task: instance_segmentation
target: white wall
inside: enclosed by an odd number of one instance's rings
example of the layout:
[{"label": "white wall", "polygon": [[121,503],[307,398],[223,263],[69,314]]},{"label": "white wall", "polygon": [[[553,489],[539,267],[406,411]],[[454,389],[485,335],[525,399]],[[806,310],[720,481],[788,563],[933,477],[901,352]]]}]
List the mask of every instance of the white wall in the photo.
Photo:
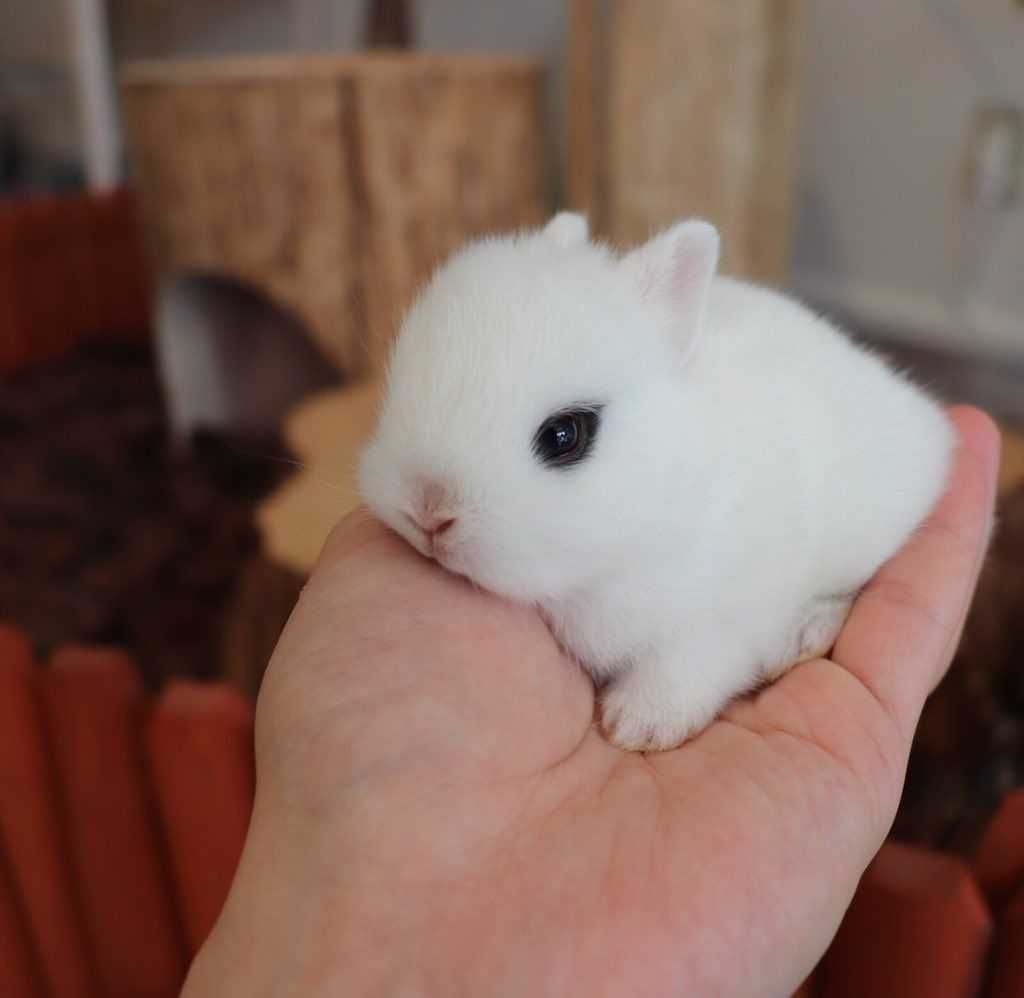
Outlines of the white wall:
[{"label": "white wall", "polygon": [[812,31],[800,148],[799,215],[792,269],[792,283],[802,293],[924,342],[944,342],[1024,355],[1024,183],[1015,204],[1006,212],[988,212],[971,206],[962,195],[962,169],[974,110],[987,99],[1011,100],[1024,108],[1024,15],[1008,0],[862,0],[813,0]]}]

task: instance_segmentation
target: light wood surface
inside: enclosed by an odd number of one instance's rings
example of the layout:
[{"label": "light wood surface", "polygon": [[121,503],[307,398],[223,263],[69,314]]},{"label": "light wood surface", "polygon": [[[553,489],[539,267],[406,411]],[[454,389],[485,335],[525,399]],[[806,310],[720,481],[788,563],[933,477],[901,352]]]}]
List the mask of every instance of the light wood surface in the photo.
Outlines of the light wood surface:
[{"label": "light wood surface", "polygon": [[1024,431],[1017,431],[1003,428],[1002,435],[1002,461],[1000,471],[1000,491],[1004,494],[1019,485],[1024,485]]},{"label": "light wood surface", "polygon": [[603,135],[599,133],[604,116],[600,110],[606,97],[601,70],[605,61],[602,50],[604,34],[599,28],[599,19],[594,0],[568,0],[568,26],[565,57],[567,78],[568,113],[566,119],[566,189],[572,208],[587,215],[592,231],[603,231],[603,157],[600,152],[604,146]]},{"label": "light wood surface", "polygon": [[285,439],[300,461],[300,468],[285,484],[258,507],[255,518],[263,537],[266,553],[279,564],[301,574],[311,569],[330,530],[336,522],[358,505],[355,471],[359,454],[374,426],[379,394],[378,383],[371,380],[355,386],[314,396],[300,404],[285,421]]},{"label": "light wood surface", "polygon": [[633,245],[681,216],[703,216],[716,224],[723,234],[723,269],[729,273],[771,283],[781,282],[786,272],[792,228],[796,134],[806,28],[807,0],[570,0],[568,189],[571,202],[594,215],[597,230],[619,246]]},{"label": "light wood surface", "polygon": [[194,272],[220,274],[247,282],[302,319],[313,335],[347,373],[379,371],[398,319],[416,289],[441,259],[471,236],[533,224],[543,219],[542,70],[538,62],[502,56],[390,54],[273,57],[137,64],[124,70],[122,96],[147,239],[160,278]]},{"label": "light wood surface", "polygon": [[518,77],[534,75],[536,64],[532,58],[498,53],[459,53],[456,57],[450,54],[423,52],[375,51],[371,52],[291,54],[211,58],[135,60],[124,67],[121,77],[124,85],[204,85],[214,82],[248,83],[258,79],[283,81],[321,77],[332,79],[353,73],[391,75],[402,72],[432,71],[468,81],[485,82],[496,73],[507,72]]}]

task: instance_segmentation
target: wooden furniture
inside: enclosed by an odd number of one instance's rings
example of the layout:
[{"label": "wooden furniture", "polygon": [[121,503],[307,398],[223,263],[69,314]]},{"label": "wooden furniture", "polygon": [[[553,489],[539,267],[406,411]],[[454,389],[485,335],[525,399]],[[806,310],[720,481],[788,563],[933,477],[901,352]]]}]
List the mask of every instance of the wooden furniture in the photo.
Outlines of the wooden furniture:
[{"label": "wooden furniture", "polygon": [[1002,434],[1002,462],[1000,468],[1000,494],[1005,495],[1018,485],[1024,485],[1024,431],[1011,430],[1004,427]]},{"label": "wooden furniture", "polygon": [[124,69],[122,95],[145,225],[157,274],[164,279],[183,272],[218,273],[248,282],[297,315],[345,371],[356,372],[379,369],[396,322],[419,284],[442,258],[470,236],[539,222],[543,214],[541,93],[543,72],[535,60],[496,56],[372,53],[343,56],[270,57],[201,61],[136,63]]},{"label": "wooden furniture", "polygon": [[40,662],[24,635],[0,622],[0,788],[0,994],[14,998],[82,998],[179,994],[189,964],[212,928],[229,889],[245,838],[254,796],[253,705],[227,685],[176,681],[157,694],[146,691],[131,658],[110,647],[65,645]]},{"label": "wooden furniture", "polygon": [[30,364],[52,358],[87,341],[123,338],[141,340],[149,336],[151,289],[138,232],[135,200],[129,192],[121,190],[102,194],[30,197],[0,201],[0,377],[12,374]]},{"label": "wooden furniture", "polygon": [[800,0],[569,0],[568,78],[569,82],[568,196],[574,207],[589,214],[597,231],[619,245],[632,245],[679,217],[698,214],[714,222],[722,230],[724,271],[768,282],[780,282],[785,275],[792,226],[796,131],[807,4]]},{"label": "wooden furniture", "polygon": [[374,426],[379,395],[379,384],[371,380],[354,387],[319,394],[300,404],[286,420],[284,431],[286,442],[297,455],[303,468],[257,508],[255,515],[267,556],[294,572],[304,575],[311,569],[330,530],[336,522],[358,505],[355,474],[358,457]]}]

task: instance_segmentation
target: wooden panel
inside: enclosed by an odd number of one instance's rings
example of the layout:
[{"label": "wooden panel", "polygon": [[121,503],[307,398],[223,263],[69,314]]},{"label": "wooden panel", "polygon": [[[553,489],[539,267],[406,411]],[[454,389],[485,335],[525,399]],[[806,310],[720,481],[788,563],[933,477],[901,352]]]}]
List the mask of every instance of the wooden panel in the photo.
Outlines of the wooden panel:
[{"label": "wooden panel", "polygon": [[568,111],[567,117],[566,188],[569,207],[587,215],[593,229],[601,228],[599,215],[602,198],[598,173],[602,154],[602,145],[599,129],[601,116],[598,104],[598,87],[603,61],[598,51],[601,32],[594,0],[570,0],[566,52]]},{"label": "wooden panel", "polygon": [[806,16],[806,0],[612,0],[608,14],[601,16],[602,0],[573,0],[570,78],[570,191],[573,202],[591,212],[598,230],[619,245],[633,245],[682,216],[703,216],[714,222],[723,234],[723,268],[730,273],[770,282],[782,280],[788,259],[792,212],[795,142]]},{"label": "wooden panel", "polygon": [[446,253],[471,235],[540,221],[543,206],[540,68],[528,60],[403,55],[247,59],[134,67],[125,75],[124,102],[153,258],[161,275],[184,271],[218,272],[249,282],[298,315],[322,345],[349,371],[379,366],[398,318],[417,286]]},{"label": "wooden panel", "polygon": [[194,957],[212,930],[232,883],[246,837],[254,796],[253,708],[251,702],[227,685],[177,680],[165,690],[146,725],[146,745],[149,768],[167,842],[190,958]]},{"label": "wooden panel", "polygon": [[541,222],[542,195],[539,171],[543,156],[540,129],[540,90],[532,81],[502,74],[486,74],[466,87],[452,80],[442,68],[428,68],[414,77],[375,73],[360,81],[358,90],[364,193],[370,211],[364,227],[366,270],[364,277],[373,369],[380,370],[393,331],[414,290],[428,277],[436,264],[471,235],[515,228]]},{"label": "wooden panel", "polygon": [[[0,842],[10,864],[11,887],[0,895],[15,891],[37,955],[46,993],[53,998],[97,998],[99,991],[89,956],[62,827],[56,779],[41,706],[40,671],[32,656],[29,644],[22,634],[0,624],[0,773]],[[8,982],[0,965],[0,995],[23,994]],[[7,934],[0,924],[0,936]]]},{"label": "wooden panel", "polygon": [[188,966],[150,784],[143,757],[143,722],[150,705],[132,662],[119,652],[102,648],[67,646],[58,651],[43,676],[44,711],[60,787],[70,856],[102,993],[108,998],[177,995]]}]

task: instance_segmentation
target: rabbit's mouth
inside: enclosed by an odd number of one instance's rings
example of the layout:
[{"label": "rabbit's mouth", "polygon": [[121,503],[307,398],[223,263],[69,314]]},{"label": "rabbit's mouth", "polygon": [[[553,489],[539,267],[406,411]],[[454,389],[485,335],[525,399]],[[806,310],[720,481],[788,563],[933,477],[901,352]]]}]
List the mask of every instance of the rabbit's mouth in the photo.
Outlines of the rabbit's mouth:
[{"label": "rabbit's mouth", "polygon": [[451,574],[464,579],[476,587],[490,591],[495,591],[481,576],[481,566],[474,543],[464,537],[454,537],[448,538],[438,538],[433,545],[433,549],[428,554],[435,562]]},{"label": "rabbit's mouth", "polygon": [[456,540],[443,537],[435,536],[427,539],[428,555],[440,565],[454,574],[464,574],[462,560],[459,555],[460,551],[460,546]]}]

